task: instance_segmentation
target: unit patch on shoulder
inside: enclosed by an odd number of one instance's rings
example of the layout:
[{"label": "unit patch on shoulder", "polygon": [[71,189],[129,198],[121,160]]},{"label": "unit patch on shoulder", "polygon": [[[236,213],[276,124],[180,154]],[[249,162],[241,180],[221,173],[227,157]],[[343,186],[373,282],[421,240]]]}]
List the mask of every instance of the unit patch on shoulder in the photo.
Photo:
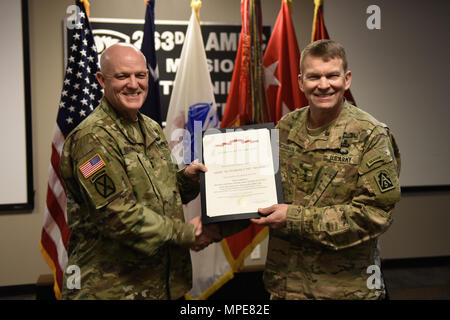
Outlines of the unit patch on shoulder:
[{"label": "unit patch on shoulder", "polygon": [[80,166],[79,168],[81,172],[86,179],[99,170],[105,166],[106,166],[106,164],[98,153],[92,157]]},{"label": "unit patch on shoulder", "polygon": [[115,186],[111,178],[105,173],[99,176],[99,177],[95,179],[94,184],[95,188],[100,195],[105,198],[106,198],[115,192],[116,190]]},{"label": "unit patch on shoulder", "polygon": [[395,188],[394,184],[392,183],[392,179],[390,178],[389,173],[383,170],[382,170],[375,176],[374,177],[379,188],[381,192],[385,192]]}]

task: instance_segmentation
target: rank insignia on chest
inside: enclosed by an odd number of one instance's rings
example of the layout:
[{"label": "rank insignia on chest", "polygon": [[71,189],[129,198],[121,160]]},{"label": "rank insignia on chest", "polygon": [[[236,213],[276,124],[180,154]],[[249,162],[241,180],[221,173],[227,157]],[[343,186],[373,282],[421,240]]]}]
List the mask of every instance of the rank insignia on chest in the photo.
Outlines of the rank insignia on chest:
[{"label": "rank insignia on chest", "polygon": [[86,179],[99,170],[105,166],[106,166],[106,164],[103,160],[101,156],[97,153],[92,157],[80,166],[79,168],[81,172]]},{"label": "rank insignia on chest", "polygon": [[340,147],[339,153],[343,155],[345,155],[349,153],[349,152],[348,148],[350,147],[350,143],[355,139],[357,138],[357,134],[352,132],[349,133],[345,131],[342,137],[342,141]]},{"label": "rank insignia on chest", "polygon": [[352,132],[344,132],[343,137],[343,139],[355,139],[359,136],[356,133]]},{"label": "rank insignia on chest", "polygon": [[95,179],[94,184],[95,188],[99,194],[105,198],[106,198],[115,192],[115,186],[113,182],[110,177],[106,174],[102,174],[97,178]]},{"label": "rank insignia on chest", "polygon": [[393,185],[392,180],[389,175],[386,171],[381,171],[374,177],[381,192],[385,192],[395,188],[394,183]]}]

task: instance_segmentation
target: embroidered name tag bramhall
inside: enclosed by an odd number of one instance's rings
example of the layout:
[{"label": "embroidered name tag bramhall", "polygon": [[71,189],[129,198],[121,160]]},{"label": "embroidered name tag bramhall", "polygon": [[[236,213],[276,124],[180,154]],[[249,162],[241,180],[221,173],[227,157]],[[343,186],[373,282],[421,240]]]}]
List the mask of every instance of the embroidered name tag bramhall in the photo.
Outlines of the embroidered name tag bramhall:
[{"label": "embroidered name tag bramhall", "polygon": [[350,164],[352,160],[352,156],[348,156],[331,154],[332,155],[324,155],[324,160],[332,162]]},{"label": "embroidered name tag bramhall", "polygon": [[86,179],[99,170],[105,166],[106,166],[106,164],[98,153],[92,157],[80,166],[79,168],[81,172]]}]

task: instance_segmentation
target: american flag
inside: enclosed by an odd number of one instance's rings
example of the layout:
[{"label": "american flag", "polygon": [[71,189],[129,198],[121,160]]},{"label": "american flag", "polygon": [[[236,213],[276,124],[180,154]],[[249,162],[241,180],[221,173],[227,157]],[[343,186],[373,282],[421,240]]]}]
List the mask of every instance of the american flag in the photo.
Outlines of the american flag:
[{"label": "american flag", "polygon": [[93,174],[106,165],[105,163],[99,154],[97,154],[87,161],[82,165],[80,166],[80,170],[85,178],[87,178]]},{"label": "american flag", "polygon": [[67,225],[66,196],[59,168],[60,156],[66,136],[81,122],[86,118],[99,103],[102,96],[101,88],[94,76],[98,70],[98,57],[91,28],[85,8],[79,0],[75,4],[78,8],[75,19],[67,23],[67,63],[55,129],[52,144],[51,162],[49,172],[47,195],[43,226],[40,243],[41,252],[45,260],[53,272],[55,296],[60,300],[61,296],[63,274],[67,265],[67,246],[70,233]]}]

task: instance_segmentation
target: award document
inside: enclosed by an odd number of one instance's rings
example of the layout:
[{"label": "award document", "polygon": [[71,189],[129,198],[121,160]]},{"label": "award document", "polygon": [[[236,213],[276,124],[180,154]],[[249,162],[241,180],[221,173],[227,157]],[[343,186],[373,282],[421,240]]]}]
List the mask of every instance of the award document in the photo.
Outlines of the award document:
[{"label": "award document", "polygon": [[226,129],[207,131],[203,136],[202,140],[203,162],[208,170],[201,178],[202,219],[204,223],[253,218],[259,217],[258,208],[263,208],[282,202],[281,184],[278,166],[278,137],[273,128],[273,124],[262,124]]}]

